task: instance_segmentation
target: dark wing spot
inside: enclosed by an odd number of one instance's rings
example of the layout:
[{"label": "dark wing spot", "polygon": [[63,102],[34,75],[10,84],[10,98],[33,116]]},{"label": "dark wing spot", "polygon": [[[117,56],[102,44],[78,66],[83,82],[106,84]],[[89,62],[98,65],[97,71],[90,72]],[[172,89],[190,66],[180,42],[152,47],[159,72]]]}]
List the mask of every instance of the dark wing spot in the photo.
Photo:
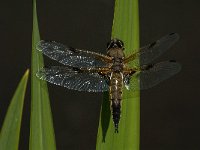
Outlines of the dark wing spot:
[{"label": "dark wing spot", "polygon": [[176,60],[171,60],[168,62],[176,62]]},{"label": "dark wing spot", "polygon": [[149,48],[151,48],[155,46],[156,42],[156,41],[152,43],[149,45]]},{"label": "dark wing spot", "polygon": [[140,68],[143,70],[147,70],[151,69],[154,65],[155,64],[148,64],[150,65],[145,65]]},{"label": "dark wing spot", "polygon": [[75,67],[71,68],[74,70],[72,71],[77,71],[79,73],[84,72],[80,69]]},{"label": "dark wing spot", "polygon": [[76,49],[72,47],[69,47],[70,51],[75,52],[73,53],[78,53],[80,52]]},{"label": "dark wing spot", "polygon": [[171,33],[168,35],[174,35],[176,33]]}]

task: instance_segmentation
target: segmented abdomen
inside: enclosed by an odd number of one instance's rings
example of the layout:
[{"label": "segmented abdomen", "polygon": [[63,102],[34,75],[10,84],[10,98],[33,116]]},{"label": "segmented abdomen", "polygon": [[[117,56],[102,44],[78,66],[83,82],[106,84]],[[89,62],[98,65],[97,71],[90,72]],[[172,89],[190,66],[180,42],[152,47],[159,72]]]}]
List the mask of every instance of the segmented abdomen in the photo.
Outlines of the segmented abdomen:
[{"label": "segmented abdomen", "polygon": [[120,118],[121,110],[122,91],[123,83],[123,74],[121,73],[117,73],[113,72],[110,79],[110,96],[111,106],[111,110],[113,118],[113,120],[115,127],[115,132],[118,132],[118,126]]}]

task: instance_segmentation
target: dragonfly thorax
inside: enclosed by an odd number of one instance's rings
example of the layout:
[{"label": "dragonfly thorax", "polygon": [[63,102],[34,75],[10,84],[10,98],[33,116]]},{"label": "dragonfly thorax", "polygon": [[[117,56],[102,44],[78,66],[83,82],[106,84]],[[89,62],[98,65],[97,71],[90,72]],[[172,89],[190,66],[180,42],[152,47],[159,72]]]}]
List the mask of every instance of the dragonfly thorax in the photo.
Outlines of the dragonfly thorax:
[{"label": "dragonfly thorax", "polygon": [[113,58],[114,61],[120,61],[124,59],[125,55],[123,51],[123,49],[119,48],[112,48],[107,51],[107,55]]},{"label": "dragonfly thorax", "polygon": [[113,63],[111,67],[111,68],[113,72],[119,72],[117,73],[122,72],[123,72],[123,65],[124,67],[123,63],[123,59],[121,58],[113,58]]},{"label": "dragonfly thorax", "polygon": [[113,64],[111,68],[113,72],[122,72],[123,70],[123,65],[121,64]]}]

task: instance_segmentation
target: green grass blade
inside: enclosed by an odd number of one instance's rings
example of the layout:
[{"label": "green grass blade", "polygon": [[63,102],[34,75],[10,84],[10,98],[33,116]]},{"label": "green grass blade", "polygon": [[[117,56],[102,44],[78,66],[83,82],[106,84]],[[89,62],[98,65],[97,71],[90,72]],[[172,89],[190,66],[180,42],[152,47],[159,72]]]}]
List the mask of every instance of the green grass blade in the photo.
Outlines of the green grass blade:
[{"label": "green grass blade", "polygon": [[[114,133],[114,127],[112,119],[112,115],[110,114],[109,105],[108,94],[105,94],[105,97],[103,101],[100,120],[99,125],[97,141],[96,148],[98,150],[139,150],[140,116],[140,93],[138,92],[128,91],[124,89],[123,94],[122,111],[121,118],[119,126],[119,133]],[[114,16],[112,32],[112,38],[118,38],[122,40],[125,45],[125,53],[127,54],[134,53],[139,47],[139,19],[138,0],[116,0],[115,3]]]},{"label": "green grass blade", "polygon": [[45,81],[41,81],[36,77],[36,73],[42,66],[43,68],[43,59],[42,54],[37,52],[35,48],[36,44],[39,42],[40,38],[38,26],[36,7],[36,0],[33,0],[33,23],[32,44],[32,52],[31,83],[31,120],[29,148],[31,150],[54,150],[56,149],[55,138],[54,134],[52,117],[49,98],[47,85]]},{"label": "green grass blade", "polygon": [[20,135],[20,131],[22,115],[23,106],[24,102],[24,98],[26,89],[29,72],[29,70],[28,69],[22,78],[17,88],[9,106],[4,122],[1,130],[0,137],[0,150],[18,150],[19,139]]}]

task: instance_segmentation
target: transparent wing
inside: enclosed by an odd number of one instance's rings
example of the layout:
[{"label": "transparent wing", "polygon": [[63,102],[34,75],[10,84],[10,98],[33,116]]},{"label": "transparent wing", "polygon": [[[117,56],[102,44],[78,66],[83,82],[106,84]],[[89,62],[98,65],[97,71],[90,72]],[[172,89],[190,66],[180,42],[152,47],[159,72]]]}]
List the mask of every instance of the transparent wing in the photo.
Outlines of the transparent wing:
[{"label": "transparent wing", "polygon": [[53,66],[49,68],[43,68],[37,72],[36,76],[41,79],[57,85],[65,87],[69,89],[81,91],[94,92],[99,92],[108,91],[109,87],[105,80],[103,76],[102,76],[97,73],[80,72],[77,68],[73,68],[57,66]]},{"label": "transparent wing", "polygon": [[52,59],[57,61],[65,65],[76,67],[99,67],[103,67],[107,66],[107,62],[111,61],[111,58],[109,57],[98,53],[87,51],[75,49],[64,45],[53,41],[42,41],[44,40],[40,41],[36,47],[36,49],[40,51],[44,54]]},{"label": "transparent wing", "polygon": [[180,71],[181,67],[181,65],[180,64],[173,61],[164,61],[166,62],[161,62],[154,65],[148,66],[144,66],[146,67],[142,68],[143,70],[137,73],[133,76],[131,77],[130,82],[130,89],[135,90],[139,90],[137,84],[140,84],[140,90],[148,89],[154,86],[176,74]]},{"label": "transparent wing", "polygon": [[175,43],[179,39],[179,35],[176,33],[171,33],[152,43],[146,46],[141,48],[138,52],[132,55],[131,55],[125,59],[125,63],[131,62],[131,61],[138,66],[140,61],[140,66],[148,64],[161,55]]}]

